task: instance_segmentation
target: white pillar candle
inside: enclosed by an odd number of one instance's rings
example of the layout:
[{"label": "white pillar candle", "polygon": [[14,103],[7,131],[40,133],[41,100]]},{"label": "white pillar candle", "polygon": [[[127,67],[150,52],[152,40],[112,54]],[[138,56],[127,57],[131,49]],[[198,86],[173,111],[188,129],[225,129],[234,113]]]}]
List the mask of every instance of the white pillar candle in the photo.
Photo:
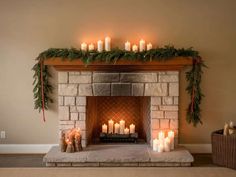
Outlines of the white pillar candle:
[{"label": "white pillar candle", "polygon": [[232,121],[230,121],[229,126],[230,128],[234,128],[234,122]]},{"label": "white pillar candle", "polygon": [[131,45],[129,41],[128,40],[125,44],[125,49],[126,51],[130,51],[131,49]]},{"label": "white pillar candle", "polygon": [[158,152],[161,152],[159,153],[164,152],[164,141],[160,141],[159,139],[158,150]]},{"label": "white pillar candle", "polygon": [[106,37],[105,40],[105,51],[110,51],[111,49],[111,38],[110,37]]},{"label": "white pillar candle", "polygon": [[90,45],[89,43],[88,49],[89,51],[93,51],[95,48],[94,44],[92,42]]},{"label": "white pillar candle", "polygon": [[113,133],[113,129],[114,121],[113,120],[109,120],[108,123],[108,131],[109,133]]},{"label": "white pillar candle", "polygon": [[153,142],[153,151],[158,151],[159,140],[158,139],[154,139]]},{"label": "white pillar candle", "polygon": [[120,125],[117,123],[115,123],[115,129],[114,133],[119,134],[120,129]]},{"label": "white pillar candle", "polygon": [[130,126],[130,133],[135,133],[135,126],[136,125],[132,124]]},{"label": "white pillar candle", "polygon": [[102,133],[107,133],[107,126],[108,125],[104,124],[102,126]]},{"label": "white pillar candle", "polygon": [[129,134],[129,128],[125,128],[124,133],[125,134]]},{"label": "white pillar candle", "polygon": [[169,152],[170,150],[170,139],[171,138],[167,137],[164,139],[164,150],[165,152]]},{"label": "white pillar candle", "polygon": [[125,121],[124,120],[120,120],[120,134],[124,134],[125,125]]},{"label": "white pillar candle", "polygon": [[161,130],[158,134],[158,136],[159,140],[164,141],[164,132],[162,131]]},{"label": "white pillar candle", "polygon": [[139,51],[141,52],[145,50],[145,42],[142,38],[142,40],[140,40],[139,45]]},{"label": "white pillar candle", "polygon": [[97,48],[98,52],[102,52],[103,50],[103,41],[99,40],[97,43]]},{"label": "white pillar candle", "polygon": [[82,43],[81,46],[81,50],[86,51],[87,51],[87,44],[86,43]]},{"label": "white pillar candle", "polygon": [[151,50],[152,49],[152,45],[153,44],[149,43],[147,45],[147,50]]},{"label": "white pillar candle", "polygon": [[137,45],[133,45],[132,47],[132,51],[135,52],[139,51],[138,50],[138,46]]},{"label": "white pillar candle", "polygon": [[170,140],[170,147],[172,151],[174,148],[174,130],[173,132],[172,130],[168,132],[168,136]]}]

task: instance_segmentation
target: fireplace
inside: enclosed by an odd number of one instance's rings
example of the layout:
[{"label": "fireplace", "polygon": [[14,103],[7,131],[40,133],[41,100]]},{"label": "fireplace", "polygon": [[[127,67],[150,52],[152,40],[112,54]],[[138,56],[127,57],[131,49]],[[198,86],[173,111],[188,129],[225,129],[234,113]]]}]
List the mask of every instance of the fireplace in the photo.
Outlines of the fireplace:
[{"label": "fireplace", "polygon": [[139,142],[143,142],[152,145],[152,141],[157,135],[159,131],[167,131],[171,129],[175,131],[175,142],[177,145],[178,133],[178,108],[179,86],[179,71],[151,72],[102,72],[83,71],[79,72],[59,72],[58,82],[59,106],[59,125],[60,131],[76,127],[80,128],[82,135],[82,146],[85,147],[91,144],[99,144],[99,135],[102,129],[102,125],[112,118],[114,122],[118,122],[122,119],[125,120],[127,127],[131,124],[135,124],[139,139]]}]

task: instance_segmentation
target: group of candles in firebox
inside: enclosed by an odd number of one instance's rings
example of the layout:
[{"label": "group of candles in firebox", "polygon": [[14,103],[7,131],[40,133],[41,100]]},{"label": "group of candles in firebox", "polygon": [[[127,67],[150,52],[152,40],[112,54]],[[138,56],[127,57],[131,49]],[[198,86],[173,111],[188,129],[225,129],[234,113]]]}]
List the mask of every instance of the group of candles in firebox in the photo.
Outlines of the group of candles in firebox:
[{"label": "group of candles in firebox", "polygon": [[[147,50],[151,50],[152,48],[152,44],[150,43],[146,44],[145,40],[141,39],[139,42],[139,46],[135,44],[132,45],[132,50],[133,52],[137,52],[139,51],[141,52]],[[97,50],[98,52],[107,51],[111,51],[111,38],[107,36],[105,39],[105,45],[103,45],[103,41],[102,40],[98,40],[97,43]],[[92,43],[88,44],[84,42],[81,45],[81,50],[84,51],[94,51],[95,49],[95,45]],[[125,50],[127,51],[131,51],[131,44],[128,40],[125,44]]]},{"label": "group of candles in firebox", "polygon": [[130,134],[135,133],[135,125],[133,124],[130,125],[129,128],[125,127],[125,122],[124,120],[120,120],[119,123],[115,123],[114,125],[114,121],[112,119],[108,121],[108,127],[107,124],[103,124],[102,127],[102,133],[107,133],[114,134],[112,133],[119,134]]},{"label": "group of candles in firebox", "polygon": [[165,132],[161,131],[158,134],[158,138],[155,138],[153,141],[153,151],[162,152],[168,152],[174,149],[174,131],[170,130],[170,132],[169,130],[166,138],[165,136]]}]

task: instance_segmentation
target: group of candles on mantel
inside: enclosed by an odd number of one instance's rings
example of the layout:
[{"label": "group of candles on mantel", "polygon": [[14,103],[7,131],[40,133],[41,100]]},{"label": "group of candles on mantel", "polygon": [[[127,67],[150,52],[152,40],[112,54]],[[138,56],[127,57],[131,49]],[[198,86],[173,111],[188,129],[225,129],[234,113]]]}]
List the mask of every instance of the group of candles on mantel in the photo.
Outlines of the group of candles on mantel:
[{"label": "group of candles on mantel", "polygon": [[106,133],[113,134],[113,133],[118,134],[130,134],[135,133],[135,126],[134,124],[130,124],[129,128],[125,127],[125,122],[124,120],[120,120],[119,123],[115,123],[114,125],[114,121],[112,119],[108,121],[108,126],[107,124],[103,124],[102,127],[102,133]]},{"label": "group of candles on mantel", "polygon": [[[138,52],[138,51],[142,52],[143,51],[152,49],[152,44],[150,43],[146,44],[145,40],[141,39],[139,42],[139,47],[137,44],[133,44],[131,47],[131,43],[129,41],[125,42],[125,50],[127,51],[131,51],[131,48],[133,52]],[[107,51],[111,51],[111,38],[109,37],[105,37],[105,45],[103,45],[103,41],[102,40],[98,40],[97,43],[97,50],[98,52]],[[94,51],[95,49],[95,45],[92,43],[88,44],[84,42],[81,45],[81,50],[84,51]]]},{"label": "group of candles on mantel", "polygon": [[161,130],[158,134],[158,138],[154,139],[153,142],[153,151],[162,152],[168,152],[174,149],[174,131],[170,130],[171,131],[168,131],[167,137],[165,137],[165,133],[162,131]]}]

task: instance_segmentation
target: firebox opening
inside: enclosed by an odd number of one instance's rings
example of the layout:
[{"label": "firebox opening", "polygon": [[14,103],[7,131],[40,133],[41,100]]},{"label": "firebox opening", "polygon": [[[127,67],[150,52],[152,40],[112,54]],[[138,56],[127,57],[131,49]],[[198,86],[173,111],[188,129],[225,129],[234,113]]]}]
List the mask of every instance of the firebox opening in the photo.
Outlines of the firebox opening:
[{"label": "firebox opening", "polygon": [[100,143],[100,134],[102,131],[102,125],[105,124],[109,127],[107,122],[112,119],[114,122],[114,124],[120,122],[120,120],[125,120],[125,127],[130,128],[130,125],[133,124],[135,125],[135,132],[138,133],[138,142],[150,142],[150,97],[140,96],[91,96],[87,98],[87,114],[86,125],[87,133],[86,131],[87,136],[88,144],[95,144]]}]

